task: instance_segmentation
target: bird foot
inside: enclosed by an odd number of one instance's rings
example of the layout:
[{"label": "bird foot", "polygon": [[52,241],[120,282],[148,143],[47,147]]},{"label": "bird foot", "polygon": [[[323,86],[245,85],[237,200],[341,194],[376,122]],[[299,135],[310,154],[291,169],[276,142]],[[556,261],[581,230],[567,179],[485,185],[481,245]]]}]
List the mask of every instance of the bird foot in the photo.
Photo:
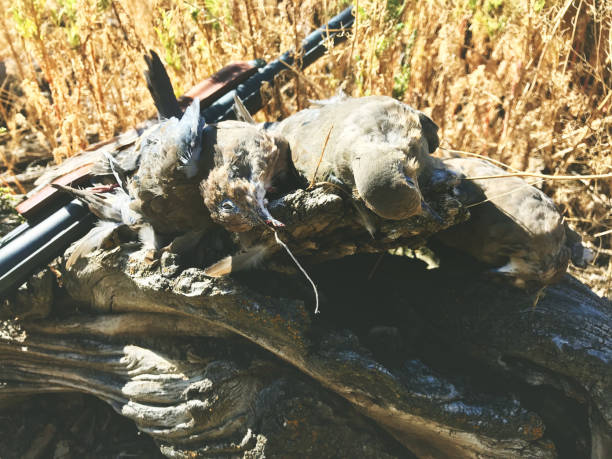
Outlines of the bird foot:
[{"label": "bird foot", "polygon": [[265,220],[265,221],[268,226],[279,227],[285,227],[285,224],[273,218],[269,218]]},{"label": "bird foot", "polygon": [[112,192],[115,188],[119,187],[119,184],[115,183],[107,185],[102,185],[89,188],[88,191],[99,193]]}]

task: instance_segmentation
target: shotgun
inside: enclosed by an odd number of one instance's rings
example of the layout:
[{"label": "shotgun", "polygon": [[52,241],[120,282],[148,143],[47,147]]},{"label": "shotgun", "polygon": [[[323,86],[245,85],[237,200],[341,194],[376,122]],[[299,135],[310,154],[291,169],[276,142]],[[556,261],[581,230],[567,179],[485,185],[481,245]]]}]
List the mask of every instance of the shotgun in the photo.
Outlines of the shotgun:
[{"label": "shotgun", "polygon": [[[37,269],[65,251],[70,244],[87,233],[96,220],[84,204],[75,199],[53,212],[42,212],[47,201],[43,198],[31,198],[17,207],[30,220],[12,231],[0,240],[0,295],[4,295],[21,284]],[[250,66],[256,69],[251,76],[234,87],[221,84],[217,91],[201,99],[202,106],[201,114],[208,124],[236,118],[233,108],[235,93],[241,99],[251,114],[256,113],[263,105],[260,89],[263,82],[274,83],[274,77],[282,71],[291,68],[304,69],[324,54],[327,48],[326,43],[334,45],[343,40],[354,23],[353,7],[349,6],[325,25],[314,31],[302,41],[299,59],[294,50],[288,51],[275,60],[260,68],[261,62]],[[82,179],[88,178],[88,170],[84,169],[80,175],[75,171],[59,179],[74,184],[77,176]],[[197,87],[186,94],[197,93]],[[136,137],[140,134],[136,129],[132,135]],[[54,192],[48,189],[49,195]]]}]

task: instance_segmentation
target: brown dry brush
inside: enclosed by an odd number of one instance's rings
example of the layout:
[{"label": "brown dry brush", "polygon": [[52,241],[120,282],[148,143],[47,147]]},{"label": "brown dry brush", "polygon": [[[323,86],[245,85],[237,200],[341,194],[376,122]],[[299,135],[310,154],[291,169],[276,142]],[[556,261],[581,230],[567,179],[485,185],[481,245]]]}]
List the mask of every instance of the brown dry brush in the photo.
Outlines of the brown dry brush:
[{"label": "brown dry brush", "polygon": [[[304,72],[290,70],[279,77],[275,87],[263,89],[269,102],[259,119],[278,119],[308,105],[308,99],[331,97],[339,88],[352,95],[390,94],[428,113],[440,124],[444,147],[484,154],[522,170],[551,174],[603,174],[612,172],[612,3],[604,0],[478,0],[382,1],[358,0],[355,26],[348,41]],[[231,61],[258,58],[270,60],[299,44],[308,32],[347,6],[347,1],[207,0],[137,0],[133,1],[101,0],[0,0],[4,14],[0,21],[3,57],[17,60],[24,93],[3,116],[9,145],[16,145],[24,131],[36,132],[57,161],[76,153],[93,140],[108,138],[155,114],[144,83],[142,54],[149,48],[155,49],[166,63],[178,94]],[[544,182],[540,185],[560,204],[567,219],[580,228],[594,246],[601,248],[600,268],[612,277],[611,234],[597,235],[612,229],[611,180],[576,182]],[[1,159],[5,168],[13,167],[9,153]],[[24,109],[28,117],[18,115]]]}]

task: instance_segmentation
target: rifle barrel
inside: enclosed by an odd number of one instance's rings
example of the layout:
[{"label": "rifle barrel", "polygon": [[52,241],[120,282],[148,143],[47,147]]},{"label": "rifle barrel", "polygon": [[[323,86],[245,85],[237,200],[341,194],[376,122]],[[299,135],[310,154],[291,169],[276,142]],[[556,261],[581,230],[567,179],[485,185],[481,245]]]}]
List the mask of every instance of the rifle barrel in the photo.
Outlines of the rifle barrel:
[{"label": "rifle barrel", "polygon": [[317,59],[323,55],[327,49],[326,41],[330,40],[333,45],[345,39],[345,33],[350,30],[354,22],[353,7],[349,6],[333,18],[325,25],[319,28],[310,34],[301,42],[301,57],[296,60],[294,51],[287,51],[277,59],[271,62],[261,69],[244,83],[240,85],[234,90],[229,92],[202,112],[207,124],[235,118],[233,96],[237,94],[252,115],[263,107],[260,90],[261,86],[264,82],[274,83],[274,77],[282,71],[291,67],[301,69],[305,68],[313,63]]},{"label": "rifle barrel", "polygon": [[72,242],[85,234],[91,227],[95,219],[84,204],[75,199],[52,214],[7,243],[0,250],[0,296],[12,288],[18,286],[40,265],[48,262],[56,256],[60,255]]}]

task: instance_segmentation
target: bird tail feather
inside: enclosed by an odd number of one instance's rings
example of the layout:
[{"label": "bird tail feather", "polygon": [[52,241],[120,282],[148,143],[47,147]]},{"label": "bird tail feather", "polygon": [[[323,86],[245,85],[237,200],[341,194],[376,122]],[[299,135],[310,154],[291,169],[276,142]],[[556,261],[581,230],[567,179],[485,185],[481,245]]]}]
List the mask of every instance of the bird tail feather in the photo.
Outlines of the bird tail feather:
[{"label": "bird tail feather", "polygon": [[269,247],[262,245],[256,245],[242,252],[228,256],[222,259],[205,269],[205,274],[211,277],[221,277],[237,271],[252,269],[262,263],[268,253]]},{"label": "bird tail feather", "polygon": [[86,235],[74,244],[74,248],[66,263],[66,268],[70,269],[78,259],[91,252],[101,247],[114,230],[119,227],[122,223],[106,221],[99,221]]},{"label": "bird tail feather", "polygon": [[54,188],[68,193],[85,203],[93,214],[100,218],[117,222],[121,222],[121,215],[115,206],[113,206],[107,197],[92,191],[78,189],[57,184],[51,184]]},{"label": "bird tail feather", "polygon": [[200,101],[196,98],[186,110],[179,122],[179,130],[180,142],[183,147],[179,149],[179,167],[188,179],[195,177],[199,171],[199,164],[202,146],[200,138],[202,134],[202,129],[204,122],[200,115]]},{"label": "bird tail feather", "polygon": [[155,106],[158,112],[158,116],[162,119],[168,119],[173,117],[180,118],[181,111],[177,100],[171,82],[163,64],[157,54],[151,50],[149,55],[144,56],[147,66],[145,73],[145,77],[149,91],[154,101]]}]

